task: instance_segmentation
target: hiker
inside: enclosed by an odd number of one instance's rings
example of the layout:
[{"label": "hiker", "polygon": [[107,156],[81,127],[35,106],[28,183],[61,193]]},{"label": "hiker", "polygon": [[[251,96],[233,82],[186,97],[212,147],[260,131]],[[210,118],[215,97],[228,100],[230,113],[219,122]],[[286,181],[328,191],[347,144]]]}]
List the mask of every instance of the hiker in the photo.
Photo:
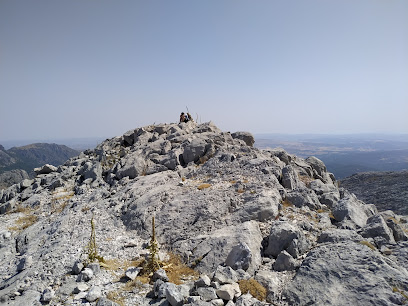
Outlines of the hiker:
[{"label": "hiker", "polygon": [[191,113],[187,113],[188,121],[193,121],[193,119],[191,115],[189,114]]},{"label": "hiker", "polygon": [[180,124],[181,122],[185,122],[185,123],[189,121],[189,115],[188,117],[189,113],[188,115],[184,114],[184,112],[182,112],[180,116]]}]

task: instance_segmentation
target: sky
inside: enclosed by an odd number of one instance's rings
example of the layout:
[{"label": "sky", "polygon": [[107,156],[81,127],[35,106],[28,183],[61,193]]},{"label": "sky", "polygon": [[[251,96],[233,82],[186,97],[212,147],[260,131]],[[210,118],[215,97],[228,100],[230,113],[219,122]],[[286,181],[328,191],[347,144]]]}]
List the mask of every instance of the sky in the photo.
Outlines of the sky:
[{"label": "sky", "polygon": [[198,122],[212,121],[224,131],[248,131],[254,133],[308,133],[331,134],[358,133],[408,133],[408,0],[291,0],[273,1],[210,0],[206,1],[64,0],[0,0],[0,140],[102,137],[117,136],[138,127],[152,124],[178,122],[180,112],[188,110]]}]

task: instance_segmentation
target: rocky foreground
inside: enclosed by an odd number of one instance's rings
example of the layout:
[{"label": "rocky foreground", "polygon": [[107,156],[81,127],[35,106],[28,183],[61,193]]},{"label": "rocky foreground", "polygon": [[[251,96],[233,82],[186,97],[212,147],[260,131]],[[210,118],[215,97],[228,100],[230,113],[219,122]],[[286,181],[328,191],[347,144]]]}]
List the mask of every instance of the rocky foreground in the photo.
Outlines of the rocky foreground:
[{"label": "rocky foreground", "polygon": [[[226,305],[400,305],[408,301],[408,256],[407,217],[397,215],[390,211],[378,212],[374,205],[367,205],[343,188],[338,188],[334,177],[320,160],[314,157],[303,159],[279,150],[261,150],[254,148],[252,135],[244,132],[230,133],[221,131],[211,123],[197,125],[190,122],[185,124],[164,124],[139,128],[105,141],[94,150],[86,151],[57,168],[49,165],[36,169],[37,176],[0,192],[0,302],[6,305]],[[143,274],[147,267],[142,264],[151,257],[152,220],[155,216],[155,232],[160,248],[161,269],[152,274]],[[90,236],[93,232],[100,261],[90,262]],[[186,266],[176,271],[176,263],[168,259],[178,256]],[[175,270],[179,276],[176,282],[171,276]]]}]

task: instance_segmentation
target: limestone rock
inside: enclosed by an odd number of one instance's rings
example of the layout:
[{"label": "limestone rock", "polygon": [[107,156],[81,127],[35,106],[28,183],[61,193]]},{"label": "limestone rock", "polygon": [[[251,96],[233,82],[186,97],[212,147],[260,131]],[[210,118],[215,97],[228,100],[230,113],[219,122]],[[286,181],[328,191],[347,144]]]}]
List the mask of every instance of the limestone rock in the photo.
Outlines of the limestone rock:
[{"label": "limestone rock", "polygon": [[128,277],[130,280],[134,280],[137,276],[141,270],[141,268],[139,267],[130,267],[126,270],[125,274],[127,278]]},{"label": "limestone rock", "polygon": [[308,243],[305,236],[300,229],[293,225],[289,222],[285,221],[278,221],[273,223],[270,234],[268,240],[268,245],[265,251],[265,255],[271,255],[277,257],[281,251],[286,250],[293,256],[296,257],[300,254],[302,254],[306,251],[308,247]]},{"label": "limestone rock", "polygon": [[274,270],[281,272],[282,271],[291,271],[297,268],[297,263],[293,257],[287,252],[284,249],[277,257],[277,258],[274,264]]},{"label": "limestone rock", "polygon": [[226,265],[231,267],[235,270],[240,269],[247,270],[249,267],[252,260],[252,255],[251,251],[247,245],[243,242],[241,242],[241,243],[233,247],[231,251],[228,255],[225,263]]},{"label": "limestone rock", "polygon": [[283,292],[289,304],[353,305],[358,304],[388,305],[395,297],[388,282],[391,277],[402,290],[408,289],[408,272],[404,269],[399,269],[398,266],[387,260],[381,255],[360,244],[349,242],[342,242],[319,246],[311,251],[301,265],[294,279]]},{"label": "limestone rock", "polygon": [[355,196],[349,196],[349,197],[341,199],[333,208],[332,212],[335,219],[339,222],[345,220],[349,220],[358,227],[363,227],[366,223],[369,216],[369,213],[363,202],[357,200]]},{"label": "limestone rock", "polygon": [[54,172],[55,172],[59,169],[58,168],[54,166],[49,164],[45,164],[44,166],[37,168],[34,169],[34,171],[36,174],[37,175],[44,174],[48,174]]},{"label": "limestone rock", "polygon": [[202,300],[206,301],[210,301],[218,298],[217,297],[216,291],[214,288],[208,287],[200,287],[196,289],[198,294],[202,299]]},{"label": "limestone rock", "polygon": [[77,278],[77,282],[86,282],[92,279],[94,275],[93,271],[90,269],[88,268],[84,268],[80,273]]},{"label": "limestone rock", "polygon": [[54,290],[53,290],[49,288],[45,289],[42,293],[41,298],[41,302],[46,303],[48,303],[54,298],[55,294]]},{"label": "limestone rock", "polygon": [[227,301],[232,300],[236,297],[238,297],[241,295],[241,291],[239,287],[238,283],[233,283],[231,284],[227,284],[223,285],[218,289],[216,291],[217,296],[222,299]]},{"label": "limestone rock", "polygon": [[245,144],[251,147],[253,146],[255,142],[254,138],[252,134],[248,132],[234,132],[236,133],[232,133],[231,135],[233,138],[242,140],[246,143]]},{"label": "limestone rock", "polygon": [[85,298],[86,298],[87,301],[92,302],[96,301],[96,300],[102,296],[101,288],[97,286],[95,286],[90,289]]},{"label": "limestone rock", "polygon": [[367,219],[367,223],[366,225],[362,230],[361,235],[366,238],[370,237],[372,238],[376,237],[380,237],[384,238],[387,242],[391,243],[395,243],[394,237],[392,232],[381,215],[374,215]]},{"label": "limestone rock", "polygon": [[290,190],[292,190],[296,189],[299,185],[298,177],[296,172],[292,165],[286,165],[282,170],[282,185],[286,188]]}]

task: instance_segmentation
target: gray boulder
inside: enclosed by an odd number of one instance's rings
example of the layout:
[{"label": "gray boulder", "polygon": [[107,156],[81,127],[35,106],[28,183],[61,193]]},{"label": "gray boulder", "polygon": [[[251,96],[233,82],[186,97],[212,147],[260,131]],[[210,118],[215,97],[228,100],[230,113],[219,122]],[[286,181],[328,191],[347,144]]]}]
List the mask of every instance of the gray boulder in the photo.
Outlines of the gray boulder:
[{"label": "gray boulder", "polygon": [[208,275],[202,274],[198,280],[194,283],[195,287],[209,287],[211,283],[211,279],[207,276]]},{"label": "gray boulder", "polygon": [[231,136],[235,139],[239,139],[245,142],[245,144],[251,147],[254,145],[255,141],[255,140],[252,134],[248,132],[236,132],[231,134]]},{"label": "gray boulder", "polygon": [[98,299],[102,296],[102,292],[100,287],[96,286],[95,286],[90,289],[85,298],[86,298],[87,301],[92,302],[96,301]]},{"label": "gray boulder", "polygon": [[199,138],[195,138],[197,139],[193,139],[189,144],[188,143],[184,149],[183,155],[183,160],[185,164],[187,164],[191,162],[198,162],[200,158],[200,157],[204,156],[205,152],[206,152],[207,144],[205,140]]},{"label": "gray boulder", "polygon": [[216,299],[217,299],[216,289],[215,289],[211,287],[201,287],[197,289],[198,296],[199,295],[202,299],[202,300],[206,301],[210,301]]},{"label": "gray boulder", "polygon": [[152,280],[153,282],[160,279],[161,280],[168,283],[169,279],[164,269],[159,269],[153,273]]},{"label": "gray boulder", "polygon": [[232,248],[241,242],[245,242],[251,251],[252,259],[247,270],[248,274],[253,274],[261,263],[261,255],[260,253],[262,240],[262,236],[257,222],[253,221],[244,222],[244,223],[221,228],[209,234],[201,235],[182,241],[176,243],[174,247],[178,247],[180,252],[187,254],[192,254],[194,251],[194,257],[199,259],[198,271],[205,273],[211,273],[219,265],[224,263],[228,255]]},{"label": "gray boulder", "polygon": [[320,177],[323,177],[324,173],[328,172],[327,171],[327,169],[324,163],[319,159],[314,156],[309,156],[311,157],[306,158],[306,161]]},{"label": "gray boulder", "polygon": [[292,256],[296,258],[299,254],[303,254],[307,249],[309,244],[308,243],[305,236],[301,230],[294,225],[289,222],[285,221],[278,221],[273,223],[271,229],[270,234],[268,238],[268,245],[265,251],[265,255],[270,255],[276,257],[284,250],[287,250]]},{"label": "gray boulder", "polygon": [[287,193],[286,198],[288,201],[294,205],[299,208],[306,206],[313,210],[316,210],[321,207],[319,200],[316,194],[313,192],[309,190],[297,190],[295,191],[291,191]]},{"label": "gray boulder", "polygon": [[350,196],[340,200],[338,203],[336,203],[332,210],[332,213],[336,221],[341,222],[347,220],[351,221],[355,226],[360,227],[364,227],[370,214],[368,207],[354,196]]},{"label": "gray boulder", "polygon": [[291,271],[297,268],[298,266],[297,262],[296,261],[288,252],[284,251],[283,251],[278,255],[273,267],[274,267],[274,270],[279,272],[284,271]]},{"label": "gray boulder", "polygon": [[36,175],[44,174],[48,174],[54,172],[55,172],[59,169],[58,168],[54,166],[49,164],[45,164],[44,166],[38,168],[34,168],[34,173],[35,171]]},{"label": "gray boulder", "polygon": [[92,279],[94,275],[93,271],[91,269],[87,268],[83,269],[77,278],[77,282],[86,282]]},{"label": "gray boulder", "polygon": [[143,174],[147,167],[146,161],[145,159],[141,157],[139,152],[135,152],[131,154],[130,153],[128,157],[127,158],[123,163],[122,167],[118,170],[117,169],[116,175],[118,179],[122,179],[122,178],[127,176],[131,179]]},{"label": "gray boulder", "polygon": [[396,286],[404,291],[408,290],[408,272],[367,247],[357,243],[348,241],[346,242],[320,245],[311,251],[301,265],[294,279],[286,288],[283,293],[290,305],[389,305],[402,296],[392,291],[392,287]]},{"label": "gray boulder", "polygon": [[48,303],[54,298],[55,294],[54,290],[50,289],[52,288],[46,288],[42,293],[40,301],[44,303]]},{"label": "gray boulder", "polygon": [[224,267],[222,266],[218,266],[214,272],[213,281],[217,282],[220,284],[231,284],[238,281],[239,275],[235,270],[228,266]]},{"label": "gray boulder", "polygon": [[249,267],[252,260],[252,253],[250,249],[247,245],[246,243],[242,242],[237,245],[233,247],[230,253],[229,253],[225,262],[226,265],[229,266],[235,270],[240,269],[247,270]]},{"label": "gray boulder", "polygon": [[217,296],[222,299],[227,301],[232,300],[236,297],[238,297],[241,295],[241,291],[239,286],[238,283],[235,283],[231,284],[226,284],[219,287],[216,291]]},{"label": "gray boulder", "polygon": [[403,230],[401,226],[396,222],[395,223],[395,218],[388,218],[386,222],[387,225],[391,230],[393,234],[394,238],[396,242],[400,241],[404,241],[408,240],[408,236]]},{"label": "gray boulder", "polygon": [[292,165],[286,165],[282,170],[282,186],[288,189],[292,190],[298,188],[299,184],[299,182],[297,174],[295,170]]},{"label": "gray boulder", "polygon": [[141,269],[140,267],[129,267],[126,271],[125,273],[126,277],[127,277],[132,280],[134,280],[137,276],[140,273]]},{"label": "gray boulder", "polygon": [[361,235],[366,238],[371,238],[380,237],[384,238],[387,242],[391,243],[395,243],[395,240],[392,232],[385,221],[382,216],[377,214],[367,219],[367,224],[362,228]]},{"label": "gray boulder", "polygon": [[186,296],[182,294],[182,293],[179,288],[179,287],[171,283],[168,283],[166,286],[166,292],[165,290],[166,296],[166,300],[173,306],[179,306],[184,304],[184,299]]},{"label": "gray boulder", "polygon": [[344,229],[328,229],[324,231],[323,231],[318,238],[318,243],[334,243],[346,241],[351,241],[358,242],[364,240],[362,236],[355,231],[354,230]]}]

